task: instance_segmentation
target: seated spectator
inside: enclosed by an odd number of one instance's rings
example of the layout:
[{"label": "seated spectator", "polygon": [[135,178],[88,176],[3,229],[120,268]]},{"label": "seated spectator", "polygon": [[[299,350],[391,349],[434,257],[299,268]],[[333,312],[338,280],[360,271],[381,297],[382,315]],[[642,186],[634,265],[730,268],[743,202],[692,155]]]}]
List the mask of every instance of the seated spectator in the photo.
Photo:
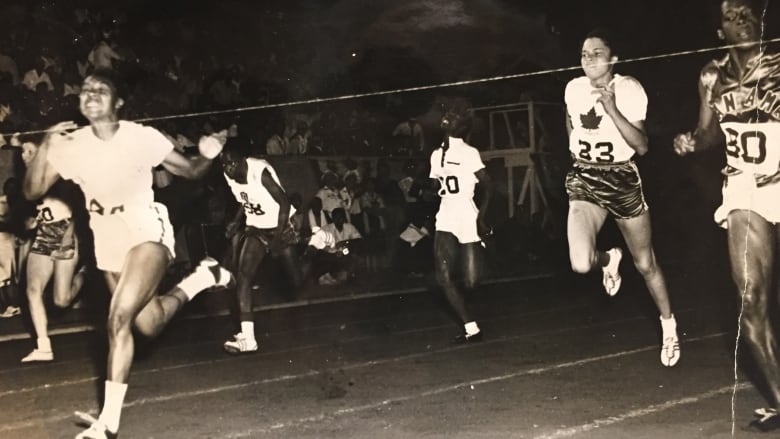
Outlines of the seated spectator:
[{"label": "seated spectator", "polygon": [[[31,243],[31,238],[34,234],[35,218],[35,205],[24,198],[21,191],[21,182],[14,178],[8,178],[3,186],[3,195],[6,201],[7,208],[0,227],[0,259],[5,271],[11,274],[10,279],[0,279],[0,306],[5,306],[5,310],[1,317],[10,317],[20,314],[21,295],[19,290],[20,280],[20,275],[25,272],[26,260]],[[8,250],[12,250],[9,256]]]},{"label": "seated spectator", "polygon": [[116,44],[105,40],[102,40],[95,45],[88,56],[88,62],[92,65],[93,69],[102,69],[112,70],[114,60],[122,60],[122,57],[117,52]]},{"label": "seated spectator", "polygon": [[384,258],[386,247],[386,231],[385,208],[384,201],[380,195],[375,191],[375,183],[373,179],[369,179],[365,182],[363,194],[360,197],[360,203],[362,211],[362,220],[364,235],[366,242],[366,266],[369,271],[377,271],[381,265],[383,268],[386,264]]},{"label": "seated spectator", "polygon": [[332,247],[326,247],[319,255],[317,266],[325,269],[325,273],[319,277],[319,285],[334,285],[342,283],[355,275],[356,254],[362,252],[362,236],[354,226],[346,222],[346,211],[342,208],[337,208],[332,212],[333,222],[324,226],[323,230],[332,234],[336,244]]},{"label": "seated spectator", "polygon": [[404,177],[398,181],[398,185],[404,197],[405,202],[408,204],[417,202],[417,198],[412,192],[411,194],[411,189],[414,183],[417,169],[414,162],[409,161],[405,164],[403,169]]},{"label": "seated spectator", "polygon": [[398,124],[393,131],[392,135],[396,142],[396,151],[398,155],[421,155],[425,153],[425,146],[422,125],[413,117]]},{"label": "seated spectator", "polygon": [[331,172],[323,175],[323,185],[318,191],[315,196],[322,201],[322,209],[330,220],[327,222],[332,222],[331,212],[338,208],[348,209],[351,204],[351,199],[348,192],[340,178],[337,174]]},{"label": "seated spectator", "polygon": [[312,230],[316,227],[323,228],[329,221],[327,216],[322,208],[322,200],[315,196],[310,202],[306,217],[304,219],[304,227],[308,228],[307,233],[312,233]]},{"label": "seated spectator", "polygon": [[48,91],[54,91],[54,86],[45,66],[46,60],[42,57],[37,57],[35,61],[34,67],[25,73],[22,80],[22,85],[31,91],[36,91],[41,83],[45,84]]},{"label": "seated spectator", "polygon": [[302,155],[307,153],[308,149],[308,140],[311,133],[306,122],[301,121],[296,124],[295,129],[286,140],[288,148],[287,147],[288,154],[295,155]]},{"label": "seated spectator", "polygon": [[4,318],[11,317],[21,314],[21,310],[19,306],[18,299],[17,283],[15,279],[15,255],[16,251],[15,244],[15,239],[10,222],[10,210],[8,205],[7,196],[3,194],[0,197],[0,317]]},{"label": "seated spectator", "polygon": [[360,197],[363,192],[363,186],[359,183],[357,174],[348,172],[345,176],[344,181],[345,188],[351,200],[351,202],[348,209],[346,209],[348,222],[356,226],[361,233],[365,232],[362,221],[362,211]]},{"label": "seated spectator", "polygon": [[266,143],[266,151],[267,155],[275,156],[278,155],[285,155],[288,149],[287,142],[281,135],[277,134],[272,134],[268,139]]}]

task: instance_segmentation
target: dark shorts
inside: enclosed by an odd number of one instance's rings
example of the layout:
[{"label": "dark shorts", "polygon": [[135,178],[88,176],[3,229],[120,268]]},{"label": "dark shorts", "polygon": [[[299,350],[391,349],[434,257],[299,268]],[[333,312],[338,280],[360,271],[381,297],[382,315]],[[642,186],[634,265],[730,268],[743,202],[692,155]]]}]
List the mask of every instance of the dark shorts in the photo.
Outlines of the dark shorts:
[{"label": "dark shorts", "polygon": [[617,164],[603,165],[575,162],[566,179],[566,189],[570,201],[583,201],[595,204],[605,209],[617,219],[628,219],[637,217],[647,212],[648,208],[643,194],[641,178],[634,162],[630,161]]},{"label": "dark shorts", "polygon": [[258,239],[265,247],[267,252],[274,254],[278,253],[283,250],[298,243],[300,239],[298,232],[293,228],[291,224],[288,224],[281,233],[280,239],[277,241],[277,245],[273,247],[271,245],[275,236],[277,235],[277,228],[267,229],[262,229],[251,226],[245,226],[244,229],[237,233],[238,245],[236,251],[240,251],[243,242],[248,238]]},{"label": "dark shorts", "polygon": [[35,239],[31,247],[30,252],[63,260],[73,259],[75,252],[75,238],[66,246],[62,245],[63,238],[71,222],[70,218],[54,222],[42,222],[38,225]]}]

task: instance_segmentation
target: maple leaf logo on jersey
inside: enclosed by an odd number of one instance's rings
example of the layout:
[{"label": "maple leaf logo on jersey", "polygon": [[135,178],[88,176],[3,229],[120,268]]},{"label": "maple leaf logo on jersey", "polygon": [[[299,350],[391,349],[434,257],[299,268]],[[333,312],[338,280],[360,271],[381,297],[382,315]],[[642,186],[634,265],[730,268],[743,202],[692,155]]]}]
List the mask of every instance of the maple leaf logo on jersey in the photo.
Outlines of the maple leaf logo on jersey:
[{"label": "maple leaf logo on jersey", "polygon": [[595,107],[592,107],[590,111],[585,114],[581,114],[580,117],[581,124],[583,128],[591,130],[598,129],[601,121],[602,120],[602,116],[597,115],[595,111]]}]

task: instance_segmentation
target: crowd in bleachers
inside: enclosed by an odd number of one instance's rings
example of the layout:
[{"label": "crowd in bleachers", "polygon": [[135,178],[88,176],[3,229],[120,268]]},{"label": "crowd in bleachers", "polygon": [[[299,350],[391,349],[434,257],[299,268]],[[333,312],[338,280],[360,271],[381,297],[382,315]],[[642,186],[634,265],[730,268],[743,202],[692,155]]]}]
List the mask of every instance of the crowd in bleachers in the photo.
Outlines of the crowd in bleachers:
[{"label": "crowd in bleachers", "polygon": [[[0,41],[0,152],[4,162],[14,162],[14,169],[5,171],[13,187],[23,173],[19,146],[42,137],[13,134],[41,130],[61,120],[82,121],[77,104],[82,79],[97,67],[117,70],[126,82],[126,101],[121,114],[123,119],[142,119],[164,133],[180,151],[195,153],[198,137],[213,130],[212,125],[230,126],[229,135],[244,144],[254,155],[300,156],[304,165],[312,168],[320,186],[316,191],[291,193],[300,211],[295,222],[304,236],[314,227],[340,228],[342,213],[346,224],[365,240],[356,264],[347,264],[319,280],[331,284],[343,282],[356,269],[380,270],[392,267],[414,274],[429,271],[431,238],[438,197],[427,189],[427,156],[438,139],[412,118],[395,119],[352,103],[332,103],[296,108],[243,111],[230,111],[309,96],[311,85],[289,80],[300,53],[279,37],[286,24],[284,14],[267,12],[261,29],[276,37],[254,42],[254,56],[262,57],[263,73],[248,69],[244,52],[211,49],[203,43],[214,36],[188,18],[164,22],[135,17],[120,10],[99,12],[61,2],[39,7],[21,2],[5,6],[5,35]],[[204,182],[183,181],[158,168],[155,172],[156,197],[168,205],[181,249],[178,263],[188,269],[207,245],[221,247],[222,229],[234,205],[216,165]],[[16,235],[17,246],[29,239],[30,231],[24,225],[24,217],[35,213],[11,186],[2,201],[12,201],[10,210],[0,204],[0,237]],[[19,262],[5,270],[19,278]],[[323,161],[311,158],[335,156],[347,159]],[[15,300],[0,298],[0,306]],[[372,160],[348,159],[371,156]]]}]

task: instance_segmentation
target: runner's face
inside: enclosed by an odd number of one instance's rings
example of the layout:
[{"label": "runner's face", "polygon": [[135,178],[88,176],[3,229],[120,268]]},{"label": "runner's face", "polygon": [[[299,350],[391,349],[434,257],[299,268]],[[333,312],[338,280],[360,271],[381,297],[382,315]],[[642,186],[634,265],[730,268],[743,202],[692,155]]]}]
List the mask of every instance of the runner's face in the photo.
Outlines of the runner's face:
[{"label": "runner's face", "polygon": [[110,85],[92,76],[88,76],[84,81],[79,95],[80,103],[80,111],[89,121],[100,120],[115,117],[120,102],[116,98],[115,93]]},{"label": "runner's face", "polygon": [[602,39],[594,37],[586,39],[583,43],[581,55],[581,65],[585,74],[589,79],[594,80],[599,79],[612,72],[612,64],[618,59],[611,54],[611,50]]},{"label": "runner's face", "polygon": [[746,1],[742,0],[726,0],[721,5],[721,25],[722,37],[727,44],[755,43],[759,42],[761,35],[761,27],[760,20],[756,13]]},{"label": "runner's face", "polygon": [[247,170],[246,161],[236,154],[232,153],[227,153],[222,155],[222,164],[224,173],[230,178],[236,180],[244,180]]}]

